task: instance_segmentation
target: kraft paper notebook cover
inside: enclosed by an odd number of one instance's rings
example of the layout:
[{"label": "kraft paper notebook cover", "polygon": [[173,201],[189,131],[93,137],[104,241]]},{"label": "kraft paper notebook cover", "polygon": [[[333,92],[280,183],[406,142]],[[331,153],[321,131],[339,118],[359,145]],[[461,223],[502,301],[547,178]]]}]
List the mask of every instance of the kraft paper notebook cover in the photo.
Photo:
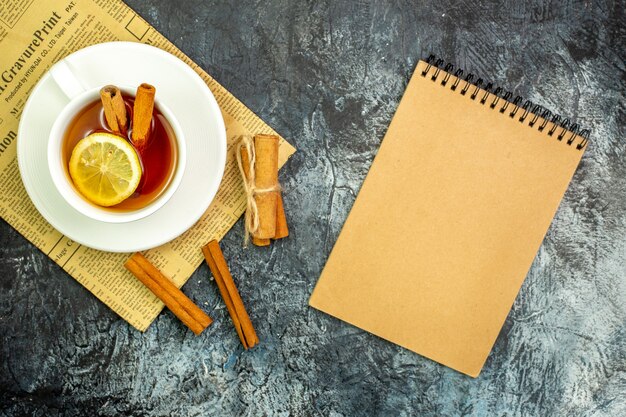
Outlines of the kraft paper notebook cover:
[{"label": "kraft paper notebook cover", "polygon": [[489,85],[481,89],[482,79],[472,83],[473,76],[462,77],[462,70],[452,74],[449,63],[443,70],[441,60],[434,62],[419,62],[353,207],[310,299],[310,305],[356,326],[473,377],[478,375],[493,345],[585,149],[589,133],[537,106],[518,97],[509,102],[511,95]]}]

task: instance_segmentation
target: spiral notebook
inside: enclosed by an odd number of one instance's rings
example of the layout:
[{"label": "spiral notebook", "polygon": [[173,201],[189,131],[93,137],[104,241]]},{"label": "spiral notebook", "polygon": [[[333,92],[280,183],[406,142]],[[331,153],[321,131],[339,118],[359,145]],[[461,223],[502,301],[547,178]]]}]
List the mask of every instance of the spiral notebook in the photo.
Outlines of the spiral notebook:
[{"label": "spiral notebook", "polygon": [[540,107],[493,86],[453,68],[431,58],[419,62],[353,207],[310,299],[310,305],[351,324],[473,377],[480,373],[585,149],[590,133]]}]

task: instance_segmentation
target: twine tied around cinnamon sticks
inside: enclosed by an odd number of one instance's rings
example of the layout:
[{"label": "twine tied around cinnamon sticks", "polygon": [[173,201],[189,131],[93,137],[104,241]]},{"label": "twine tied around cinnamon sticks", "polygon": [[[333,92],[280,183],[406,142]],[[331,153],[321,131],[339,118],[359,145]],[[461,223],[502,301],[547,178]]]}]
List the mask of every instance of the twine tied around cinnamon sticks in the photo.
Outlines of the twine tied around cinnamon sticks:
[{"label": "twine tied around cinnamon sticks", "polygon": [[[277,179],[278,137],[269,135],[257,135],[254,140],[249,136],[242,136],[237,146],[236,157],[238,165],[243,181],[246,199],[244,246],[248,245],[251,235],[254,244],[263,246],[268,245],[270,238],[276,239],[287,236],[288,232],[281,198],[279,193],[281,189]],[[257,160],[257,146],[261,149],[263,160]],[[260,171],[257,164],[261,165]]]}]

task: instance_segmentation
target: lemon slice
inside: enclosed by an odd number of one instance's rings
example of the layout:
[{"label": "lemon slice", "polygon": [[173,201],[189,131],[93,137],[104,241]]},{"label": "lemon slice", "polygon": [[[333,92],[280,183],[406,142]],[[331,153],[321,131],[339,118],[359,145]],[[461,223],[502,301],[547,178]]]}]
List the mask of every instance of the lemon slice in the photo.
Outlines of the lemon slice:
[{"label": "lemon slice", "polygon": [[69,163],[69,172],[74,185],[85,198],[98,205],[107,207],[120,203],[134,193],[138,186],[142,175],[142,169],[137,153],[129,142],[122,138],[108,133],[94,133],[79,141],[73,150]]}]

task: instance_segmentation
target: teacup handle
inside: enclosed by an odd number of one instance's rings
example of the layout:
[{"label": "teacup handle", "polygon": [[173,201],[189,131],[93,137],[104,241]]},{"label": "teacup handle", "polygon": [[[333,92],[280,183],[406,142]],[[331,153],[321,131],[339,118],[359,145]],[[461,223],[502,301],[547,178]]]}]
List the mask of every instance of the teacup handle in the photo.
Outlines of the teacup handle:
[{"label": "teacup handle", "polygon": [[81,93],[87,90],[79,78],[75,75],[67,61],[68,60],[61,60],[50,68],[50,73],[55,82],[66,96],[68,99],[72,99]]}]

